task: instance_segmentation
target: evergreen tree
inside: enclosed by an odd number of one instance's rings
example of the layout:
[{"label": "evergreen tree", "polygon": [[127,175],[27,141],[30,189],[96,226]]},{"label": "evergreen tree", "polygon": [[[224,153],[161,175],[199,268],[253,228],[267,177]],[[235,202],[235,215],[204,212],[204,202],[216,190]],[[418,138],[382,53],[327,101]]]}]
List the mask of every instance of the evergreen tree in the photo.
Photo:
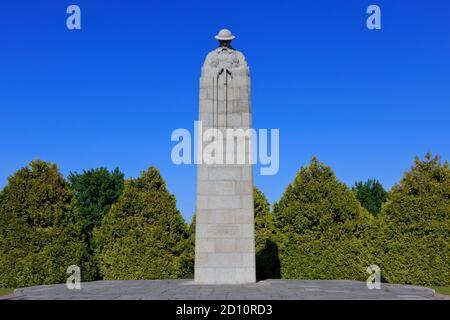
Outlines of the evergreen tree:
[{"label": "evergreen tree", "polygon": [[288,186],[279,202],[274,205],[274,220],[280,253],[281,269],[282,278],[331,279],[367,279],[366,269],[369,264],[367,260],[368,252],[365,252],[364,235],[370,219],[369,215],[360,205],[354,194],[342,183],[337,180],[331,168],[320,162],[313,157],[309,165],[300,169],[293,182]]},{"label": "evergreen tree", "polygon": [[444,286],[450,284],[450,171],[448,162],[441,163],[439,157],[432,157],[429,152],[423,161],[416,157],[413,167],[405,173],[401,181],[391,189],[388,200],[383,209],[381,216],[386,227],[379,236],[378,245],[383,253],[383,262],[381,266],[385,277],[389,282]]},{"label": "evergreen tree", "polygon": [[315,230],[322,231],[333,225],[360,217],[362,211],[359,203],[355,197],[350,191],[345,184],[338,181],[330,167],[319,162],[317,158],[313,157],[308,167],[302,167],[292,183],[286,189],[279,203],[275,205],[274,209],[276,225],[281,231],[292,232],[296,234],[300,234],[306,231]]},{"label": "evergreen tree", "polygon": [[79,173],[70,173],[68,180],[77,197],[83,232],[90,240],[92,231],[95,226],[100,226],[103,217],[110,208],[112,204],[116,202],[122,193],[124,185],[124,174],[117,168],[113,171],[109,172],[105,167],[93,169]]},{"label": "evergreen tree", "polygon": [[264,194],[256,187],[254,187],[254,198],[255,232],[256,267],[256,274],[258,279],[275,278],[280,278],[280,266],[278,254],[278,247],[275,242],[273,232],[272,217],[270,211],[270,206]]},{"label": "evergreen tree", "polygon": [[185,258],[185,263],[187,266],[187,270],[184,277],[186,278],[193,279],[194,277],[195,252],[195,234],[196,220],[196,216],[194,212],[191,222],[189,226],[189,237],[187,243],[187,248]]},{"label": "evergreen tree", "polygon": [[364,183],[361,181],[355,183],[353,190],[356,194],[357,198],[363,207],[367,209],[370,213],[374,214],[378,214],[381,210],[382,204],[386,201],[387,197],[387,193],[383,187],[380,182],[374,179],[369,179]]},{"label": "evergreen tree", "polygon": [[123,194],[106,214],[100,227],[93,230],[94,242],[101,275],[106,279],[152,279],[177,278],[186,276],[192,269],[189,245],[189,229],[176,207],[176,201],[174,196],[168,192],[165,182],[156,168],[152,167],[148,171],[142,172],[139,178],[126,180]]},{"label": "evergreen tree", "polygon": [[0,192],[0,287],[18,287],[65,282],[68,276],[66,272],[69,266],[76,265],[80,267],[82,279],[87,280],[92,279],[94,267],[88,253],[87,246],[82,235],[79,218],[76,208],[76,198],[67,185],[55,164],[35,160],[30,165],[19,170],[8,179],[8,185]]}]

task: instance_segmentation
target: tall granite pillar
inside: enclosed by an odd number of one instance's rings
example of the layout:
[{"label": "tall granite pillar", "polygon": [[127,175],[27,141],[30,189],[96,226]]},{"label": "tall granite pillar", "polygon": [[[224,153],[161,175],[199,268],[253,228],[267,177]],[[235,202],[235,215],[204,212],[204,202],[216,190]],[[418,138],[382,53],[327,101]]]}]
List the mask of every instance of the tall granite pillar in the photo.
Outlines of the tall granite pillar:
[{"label": "tall granite pillar", "polygon": [[[255,282],[254,206],[253,201],[253,172],[250,158],[251,150],[251,136],[245,136],[245,149],[237,147],[237,136],[229,136],[229,129],[237,129],[237,133],[245,131],[251,127],[250,79],[248,65],[243,54],[231,47],[230,42],[234,37],[229,30],[222,29],[216,37],[220,42],[220,46],[208,54],[203,65],[200,82],[199,119],[202,123],[198,135],[198,157],[204,162],[197,165],[196,233],[195,252],[195,282],[210,284],[238,284]],[[206,160],[204,154],[211,146],[211,141],[220,141],[217,136],[213,139],[206,138],[208,129],[218,130],[223,137],[223,156],[218,158],[220,149],[216,150],[216,161]],[[227,143],[235,144],[233,149],[227,149]]]}]

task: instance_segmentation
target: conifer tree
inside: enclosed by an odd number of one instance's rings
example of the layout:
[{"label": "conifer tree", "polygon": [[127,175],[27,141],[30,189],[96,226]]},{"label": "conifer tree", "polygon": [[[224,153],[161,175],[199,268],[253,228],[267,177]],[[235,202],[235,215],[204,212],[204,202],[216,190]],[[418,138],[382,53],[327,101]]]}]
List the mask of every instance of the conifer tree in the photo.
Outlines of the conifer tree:
[{"label": "conifer tree", "polygon": [[19,287],[66,282],[68,275],[66,271],[69,266],[74,265],[80,267],[82,280],[91,280],[94,268],[87,249],[87,245],[81,231],[81,226],[76,206],[76,198],[59,172],[56,165],[42,161],[36,160],[9,177],[7,186],[0,193],[0,287]]},{"label": "conifer tree", "polygon": [[423,161],[416,157],[414,164],[409,171],[405,173],[400,182],[391,189],[388,200],[384,207],[381,217],[386,226],[384,232],[380,234],[378,244],[384,253],[382,268],[385,277],[389,282],[445,286],[450,284],[450,170],[448,162],[441,163],[439,157],[433,157],[429,152]]},{"label": "conifer tree", "polygon": [[374,179],[370,179],[365,182],[359,181],[355,183],[353,190],[356,194],[357,199],[358,199],[363,207],[367,209],[370,213],[374,214],[378,214],[381,210],[382,204],[386,202],[387,198],[387,193],[380,182]]},{"label": "conifer tree", "polygon": [[369,264],[364,243],[364,236],[370,217],[366,210],[361,207],[353,192],[344,184],[338,181],[330,167],[326,166],[313,157],[308,166],[301,168],[294,180],[286,189],[280,201],[274,205],[274,223],[280,252],[281,274],[283,278],[324,279],[367,279],[366,269]]},{"label": "conifer tree", "polygon": [[257,187],[254,187],[254,203],[255,225],[255,239],[256,261],[256,274],[258,279],[276,278],[280,278],[280,266],[278,254],[278,247],[276,244],[273,233],[273,227],[272,216],[270,210],[270,205],[265,196]]},{"label": "conifer tree", "polygon": [[156,168],[152,167],[141,173],[139,178],[126,180],[122,195],[105,216],[100,227],[94,229],[94,244],[96,248],[96,256],[99,264],[100,274],[106,279],[158,279],[183,277],[192,270],[192,261],[189,248],[189,229],[176,207],[176,201],[174,196],[168,192],[165,182]]},{"label": "conifer tree", "polygon": [[112,204],[116,202],[120,196],[123,190],[124,180],[124,174],[117,168],[110,172],[105,167],[88,170],[81,173],[70,173],[68,177],[69,184],[76,194],[78,201],[78,205],[82,226],[83,233],[90,239],[92,231],[95,226],[100,226],[103,217],[110,208]]}]

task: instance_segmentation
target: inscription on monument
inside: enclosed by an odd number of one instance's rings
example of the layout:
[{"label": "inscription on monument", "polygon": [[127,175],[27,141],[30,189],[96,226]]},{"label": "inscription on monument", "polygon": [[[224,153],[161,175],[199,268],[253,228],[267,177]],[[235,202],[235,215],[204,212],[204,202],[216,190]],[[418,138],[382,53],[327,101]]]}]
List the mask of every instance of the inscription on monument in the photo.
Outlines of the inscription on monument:
[{"label": "inscription on monument", "polygon": [[208,235],[215,235],[219,237],[222,236],[234,236],[239,235],[240,228],[236,225],[214,225],[210,227],[208,231]]}]

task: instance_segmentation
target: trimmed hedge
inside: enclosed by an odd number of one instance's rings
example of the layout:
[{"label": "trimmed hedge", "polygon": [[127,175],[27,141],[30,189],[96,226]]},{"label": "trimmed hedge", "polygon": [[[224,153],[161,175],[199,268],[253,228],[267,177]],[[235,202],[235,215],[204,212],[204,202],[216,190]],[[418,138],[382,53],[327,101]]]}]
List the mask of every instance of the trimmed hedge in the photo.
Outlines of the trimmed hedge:
[{"label": "trimmed hedge", "polygon": [[101,276],[105,279],[151,279],[180,278],[192,272],[192,256],[190,248],[189,230],[176,206],[175,197],[167,191],[165,182],[156,168],[152,167],[148,170],[142,173],[139,178],[126,180],[124,190],[118,201],[105,216],[100,227],[93,230],[93,241]]},{"label": "trimmed hedge", "polygon": [[450,284],[450,172],[448,163],[441,164],[438,158],[427,155],[423,162],[416,158],[414,166],[404,176],[400,183],[392,188],[380,214],[375,218],[368,214],[355,200],[354,193],[336,179],[332,170],[313,158],[309,166],[301,168],[294,181],[288,186],[279,203],[275,204],[274,211],[276,237],[280,252],[281,274],[282,278],[323,279],[346,279],[365,280],[368,276],[365,269],[373,263],[381,268],[382,280],[387,282],[434,286],[445,286]]},{"label": "trimmed hedge", "polygon": [[280,264],[278,254],[278,247],[275,241],[273,233],[273,225],[272,216],[270,210],[270,205],[265,196],[258,188],[254,187],[254,200],[255,234],[256,267],[256,275],[258,279],[276,278],[280,278]]},{"label": "trimmed hedge", "polygon": [[275,232],[280,251],[281,273],[282,278],[311,279],[357,279],[361,280],[367,278],[366,270],[369,253],[364,238],[364,233],[373,218],[363,209],[352,191],[346,186],[337,180],[331,168],[313,158],[308,166],[301,168],[294,180],[287,188],[279,202],[275,204],[274,209]]},{"label": "trimmed hedge", "polygon": [[439,158],[427,154],[423,162],[416,157],[413,167],[405,173],[401,181],[391,189],[387,203],[384,205],[380,219],[384,226],[384,231],[379,233],[377,245],[383,248],[383,257],[381,265],[386,281],[400,283],[443,286],[450,285],[450,169],[448,163],[441,164]]},{"label": "trimmed hedge", "polygon": [[[423,161],[416,158],[414,165],[390,191],[380,213],[374,216],[361,206],[354,193],[345,185],[337,180],[331,168],[313,158],[308,166],[302,167],[271,213],[269,203],[261,191],[254,189],[256,260],[257,278],[341,279],[365,280],[368,276],[366,269],[371,263],[380,266],[383,280],[388,282],[435,286],[450,286],[450,170],[447,162],[442,164],[439,159],[428,154]],[[34,161],[10,177],[7,185],[0,193],[0,287],[18,287],[65,282],[68,276],[65,269],[72,264],[80,266],[83,280],[92,280],[97,269],[103,279],[155,279],[188,277],[193,275],[195,218],[189,229],[176,207],[175,197],[167,191],[166,184],[155,167],[143,172],[139,178],[126,180],[122,194],[100,221],[96,221],[92,239],[93,257],[82,232],[80,207],[75,196],[54,164],[38,161]],[[98,190],[97,179],[88,179],[83,186],[87,190]]]},{"label": "trimmed hedge", "polygon": [[82,280],[91,280],[95,269],[92,261],[89,256],[86,243],[81,231],[81,226],[76,207],[76,198],[67,186],[56,165],[41,161],[32,161],[30,165],[19,170],[8,179],[8,184],[0,193],[0,287],[18,287],[65,282],[68,276],[66,270],[71,265],[78,265],[81,269]]}]

